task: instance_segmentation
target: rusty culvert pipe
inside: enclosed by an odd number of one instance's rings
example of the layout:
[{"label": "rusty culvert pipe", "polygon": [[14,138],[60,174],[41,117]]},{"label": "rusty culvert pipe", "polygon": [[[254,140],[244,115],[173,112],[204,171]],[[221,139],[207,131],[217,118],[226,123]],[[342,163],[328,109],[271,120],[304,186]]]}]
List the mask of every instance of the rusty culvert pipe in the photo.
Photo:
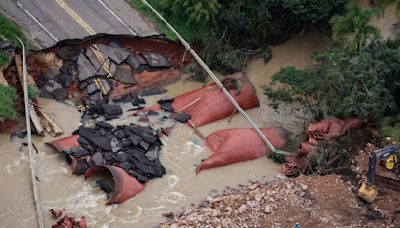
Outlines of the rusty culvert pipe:
[{"label": "rusty culvert pipe", "polygon": [[144,189],[144,184],[143,184],[136,180],[136,178],[130,176],[121,168],[115,166],[105,165],[101,165],[99,166],[94,166],[88,169],[85,174],[85,179],[87,179],[93,175],[97,173],[110,172],[113,178],[114,184],[114,192],[109,194],[109,199],[108,204],[121,203],[135,196],[139,193]]},{"label": "rusty culvert pipe", "polygon": [[[239,162],[257,159],[266,155],[271,152],[270,150],[254,130],[250,128],[235,128],[233,129],[226,129],[217,131],[207,136],[205,140],[205,144],[213,153],[212,155],[202,161],[196,169],[196,175],[202,170],[233,164]],[[260,129],[267,139],[271,142],[274,147],[281,149],[286,145],[286,133],[283,128],[277,127],[279,128],[268,128]]]}]

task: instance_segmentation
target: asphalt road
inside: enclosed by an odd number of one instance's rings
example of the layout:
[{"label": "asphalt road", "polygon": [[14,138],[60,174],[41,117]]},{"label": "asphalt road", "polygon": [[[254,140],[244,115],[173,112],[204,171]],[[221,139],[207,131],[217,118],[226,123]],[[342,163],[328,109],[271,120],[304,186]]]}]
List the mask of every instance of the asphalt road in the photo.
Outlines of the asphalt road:
[{"label": "asphalt road", "polygon": [[154,25],[140,15],[136,10],[131,8],[124,0],[17,0],[2,0],[0,3],[0,10],[12,18],[16,23],[20,25],[27,34],[41,47],[47,47],[51,46],[60,40],[66,39],[81,38],[99,33],[140,35],[141,36],[154,35],[160,33]]}]

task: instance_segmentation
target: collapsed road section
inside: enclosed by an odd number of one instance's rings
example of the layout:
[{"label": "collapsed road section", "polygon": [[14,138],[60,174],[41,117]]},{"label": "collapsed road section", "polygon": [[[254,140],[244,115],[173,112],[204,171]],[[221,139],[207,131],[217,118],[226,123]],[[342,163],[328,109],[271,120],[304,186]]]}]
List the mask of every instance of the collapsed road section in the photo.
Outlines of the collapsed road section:
[{"label": "collapsed road section", "polygon": [[[151,95],[166,92],[161,86],[177,81],[180,77],[180,69],[191,61],[191,57],[184,55],[185,50],[183,46],[178,43],[166,39],[162,36],[140,37],[134,36],[101,34],[83,39],[61,41],[48,49],[30,53],[27,58],[28,78],[28,84],[33,88],[39,87],[39,97],[52,98],[75,105],[82,111],[95,116],[99,115],[104,116],[108,119],[117,118],[121,113],[121,109],[112,105],[137,99],[136,95]],[[22,74],[20,57],[16,54],[15,61],[3,71],[5,80],[8,84],[16,89],[18,94],[22,94],[21,80]],[[38,115],[31,115],[38,120],[31,119],[37,131],[43,136],[42,128],[52,123],[50,131],[56,136],[62,133],[50,116],[40,112],[40,106],[35,98],[32,107]],[[20,95],[16,106],[17,111],[22,113],[22,100]],[[44,123],[43,119],[49,119]]]}]

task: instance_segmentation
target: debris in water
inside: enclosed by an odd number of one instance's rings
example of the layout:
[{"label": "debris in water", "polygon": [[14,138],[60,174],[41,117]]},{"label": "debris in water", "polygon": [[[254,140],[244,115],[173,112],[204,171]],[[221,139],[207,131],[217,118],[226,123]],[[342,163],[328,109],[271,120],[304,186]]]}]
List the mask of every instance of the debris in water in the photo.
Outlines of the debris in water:
[{"label": "debris in water", "polygon": [[97,180],[96,183],[100,188],[103,191],[108,195],[108,194],[113,192],[112,190],[107,184],[104,180]]},{"label": "debris in water", "polygon": [[53,218],[57,218],[62,217],[60,216],[64,213],[64,209],[49,209],[50,213],[51,213]]}]

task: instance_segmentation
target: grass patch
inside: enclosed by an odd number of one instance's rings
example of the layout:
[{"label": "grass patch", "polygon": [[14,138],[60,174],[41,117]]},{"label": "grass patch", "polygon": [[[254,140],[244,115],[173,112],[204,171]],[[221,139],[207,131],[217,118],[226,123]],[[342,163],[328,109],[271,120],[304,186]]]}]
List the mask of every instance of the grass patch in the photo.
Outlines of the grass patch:
[{"label": "grass patch", "polygon": [[16,37],[17,36],[24,42],[27,48],[35,48],[34,44],[33,43],[30,39],[26,37],[20,28],[13,22],[5,16],[1,14],[0,15],[0,35],[2,36],[10,42],[15,46],[19,47],[20,45]]},{"label": "grass patch", "polygon": [[17,118],[17,114],[14,108],[15,103],[17,98],[16,91],[14,88],[0,84],[0,98],[1,96],[0,103],[0,117],[2,117],[10,119],[15,119]]},{"label": "grass patch", "polygon": [[[171,31],[167,27],[164,22],[163,22],[154,14],[150,8],[143,4],[141,0],[129,0],[128,3],[134,8],[149,18],[151,22],[153,22],[161,31],[164,34],[170,39],[172,40],[176,40],[177,38],[175,34]],[[158,10],[156,1],[152,0],[147,1],[156,9]]]}]

